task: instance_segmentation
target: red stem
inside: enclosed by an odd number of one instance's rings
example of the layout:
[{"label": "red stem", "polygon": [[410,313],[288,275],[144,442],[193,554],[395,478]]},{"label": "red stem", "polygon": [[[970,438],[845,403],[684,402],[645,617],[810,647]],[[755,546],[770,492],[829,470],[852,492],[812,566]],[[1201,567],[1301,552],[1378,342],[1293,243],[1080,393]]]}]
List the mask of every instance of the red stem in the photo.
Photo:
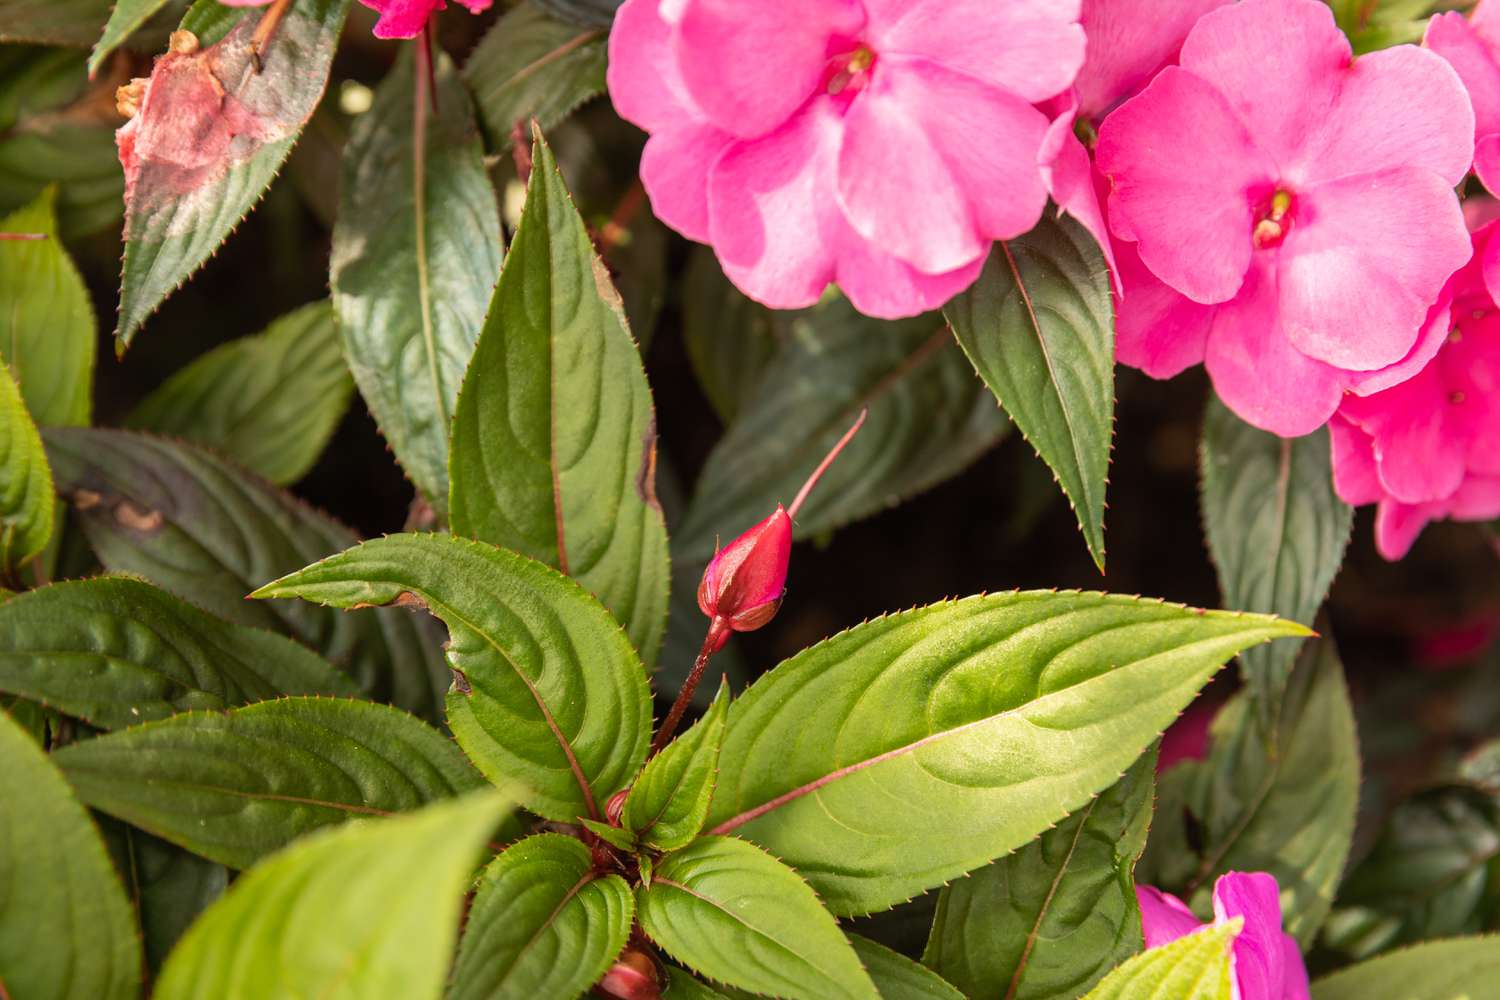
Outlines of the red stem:
[{"label": "red stem", "polygon": [[853,425],[827,454],[821,463],[808,478],[795,497],[787,511],[788,517],[795,519],[796,514],[817,482],[863,425],[868,413],[868,409],[863,409]]},{"label": "red stem", "polygon": [[648,758],[653,757],[667,745],[681,720],[711,657],[722,647],[729,630],[727,622],[717,617],[712,619],[705,639],[691,671],[666,718],[652,743]]}]

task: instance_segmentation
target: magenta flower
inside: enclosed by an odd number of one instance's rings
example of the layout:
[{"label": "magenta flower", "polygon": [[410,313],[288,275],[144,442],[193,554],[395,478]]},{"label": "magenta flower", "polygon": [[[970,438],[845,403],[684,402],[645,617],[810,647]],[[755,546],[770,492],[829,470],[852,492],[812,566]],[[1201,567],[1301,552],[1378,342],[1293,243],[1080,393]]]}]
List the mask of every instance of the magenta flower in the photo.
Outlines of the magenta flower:
[{"label": "magenta flower", "polygon": [[1065,91],[1084,61],[1078,0],[807,0],[790,4],[751,0],[627,0],[616,17],[610,41],[609,88],[619,114],[651,133],[640,171],[658,217],[687,237],[712,244],[727,274],[746,294],[776,309],[811,306],[834,281],[862,312],[884,318],[911,315],[939,306],[976,279],[992,241],[1024,234],[1038,221],[1047,198],[1037,158],[1048,121],[1033,105]]},{"label": "magenta flower", "polygon": [[[433,14],[446,8],[446,0],[358,0],[361,4],[381,14],[373,31],[374,36],[385,39],[408,39],[416,37],[427,23]],[[476,15],[486,10],[493,4],[493,0],[455,0]],[[219,0],[225,5],[242,7],[267,6],[275,0]]]},{"label": "magenta flower", "polygon": [[[1239,916],[1244,922],[1232,947],[1232,970],[1238,1000],[1306,1000],[1310,997],[1308,975],[1295,939],[1283,932],[1276,878],[1266,873],[1228,872],[1216,881],[1213,894],[1214,924],[1219,925]],[[1141,910],[1146,948],[1156,948],[1205,927],[1182,901],[1147,885],[1135,887]]]},{"label": "magenta flower", "polygon": [[1475,147],[1473,165],[1479,179],[1491,193],[1500,193],[1500,5],[1490,0],[1481,0],[1468,20],[1455,11],[1435,15],[1428,23],[1424,45],[1447,60],[1457,72],[1469,93],[1475,114]]},{"label": "magenta flower", "polygon": [[[1186,38],[1179,61],[1105,119],[1097,147],[1098,168],[1110,179],[1109,222],[1115,235],[1134,244],[1144,269],[1199,308],[1166,309],[1163,295],[1136,296],[1125,264],[1121,326],[1146,339],[1123,353],[1161,358],[1164,369],[1204,361],[1220,397],[1246,421],[1284,436],[1299,436],[1322,426],[1336,410],[1344,393],[1410,356],[1447,278],[1470,257],[1469,241],[1453,186],[1466,174],[1472,155],[1473,112],[1456,73],[1437,56],[1412,46],[1397,46],[1354,59],[1327,6],[1315,0],[1245,0],[1203,15]],[[1170,323],[1145,322],[1123,315],[1139,307],[1170,316]]]}]

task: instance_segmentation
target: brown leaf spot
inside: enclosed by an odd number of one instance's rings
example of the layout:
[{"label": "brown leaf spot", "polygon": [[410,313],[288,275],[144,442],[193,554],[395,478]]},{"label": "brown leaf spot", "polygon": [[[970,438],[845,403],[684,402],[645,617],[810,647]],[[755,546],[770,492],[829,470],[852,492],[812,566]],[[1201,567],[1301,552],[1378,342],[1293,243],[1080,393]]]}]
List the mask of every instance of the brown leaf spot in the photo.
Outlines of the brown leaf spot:
[{"label": "brown leaf spot", "polygon": [[402,591],[391,603],[392,606],[403,607],[415,607],[425,610],[429,609],[427,603],[420,597],[414,593],[409,591]]},{"label": "brown leaf spot", "polygon": [[450,668],[453,676],[453,689],[464,696],[470,696],[472,692],[471,686],[465,674],[459,670]]},{"label": "brown leaf spot", "polygon": [[113,507],[113,515],[118,524],[129,530],[144,534],[153,534],[160,530],[164,522],[162,512],[145,508],[125,498],[120,498]]},{"label": "brown leaf spot", "polygon": [[101,505],[104,499],[101,493],[84,488],[77,488],[72,495],[72,504],[76,510],[81,512],[95,508]]},{"label": "brown leaf spot", "polygon": [[657,448],[658,436],[656,422],[653,414],[644,434],[641,464],[636,477],[636,490],[641,500],[660,513],[661,506],[656,493],[655,485],[657,469]]}]

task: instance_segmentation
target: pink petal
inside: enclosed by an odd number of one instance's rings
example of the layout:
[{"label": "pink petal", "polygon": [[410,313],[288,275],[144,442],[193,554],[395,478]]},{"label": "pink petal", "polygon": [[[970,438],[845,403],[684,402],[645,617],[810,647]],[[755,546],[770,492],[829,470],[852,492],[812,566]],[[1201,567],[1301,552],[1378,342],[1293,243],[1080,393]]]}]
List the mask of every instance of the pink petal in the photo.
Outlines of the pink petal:
[{"label": "pink petal", "polygon": [[1388,561],[1398,561],[1407,554],[1421,532],[1432,518],[1432,513],[1426,506],[1404,504],[1394,500],[1382,500],[1377,509],[1375,529],[1377,551]]},{"label": "pink petal", "polygon": [[[1500,227],[1494,227],[1481,238],[1478,245],[1478,251],[1483,284],[1492,300],[1500,300]],[[1465,205],[1473,204],[1476,199],[1470,199]],[[1500,151],[1500,141],[1496,142],[1496,148]],[[1499,207],[1500,203],[1493,203]]]},{"label": "pink petal", "polygon": [[674,21],[674,49],[682,77],[696,105],[720,128],[743,138],[764,136],[786,122],[823,84],[831,40],[856,34],[864,21],[858,0],[800,0],[796,3],[765,2],[761,0],[686,0]]},{"label": "pink petal", "polygon": [[380,13],[380,17],[373,30],[373,36],[384,39],[404,39],[417,37],[435,11],[442,8],[444,0],[360,0],[361,4]]},{"label": "pink petal", "polygon": [[1223,923],[1235,917],[1243,918],[1244,924],[1233,945],[1235,972],[1242,1000],[1284,1000],[1281,989],[1286,977],[1282,923],[1277,880],[1265,872],[1248,873],[1230,872],[1217,879],[1212,896],[1217,923]]},{"label": "pink petal", "polygon": [[1160,947],[1197,930],[1204,925],[1180,899],[1149,886],[1136,885],[1136,895],[1141,911],[1145,945],[1149,948]]},{"label": "pink petal", "polygon": [[612,103],[620,116],[649,132],[674,128],[702,120],[704,116],[692,100],[677,70],[671,46],[672,28],[660,15],[657,0],[627,0],[617,11],[609,39],[607,83]]},{"label": "pink petal", "polygon": [[1123,239],[1137,241],[1143,262],[1162,280],[1195,301],[1207,304],[1225,301],[1238,292],[1251,258],[1254,193],[1270,188],[1273,169],[1220,95],[1204,81],[1180,69],[1169,66],[1143,92],[1117,109],[1103,122],[1096,151],[1097,166],[1114,184],[1108,213],[1113,231]]},{"label": "pink petal", "polygon": [[1334,488],[1339,497],[1346,503],[1357,506],[1378,502],[1384,497],[1384,491],[1379,481],[1374,454],[1373,437],[1343,415],[1336,415],[1329,423]]},{"label": "pink petal", "polygon": [[1035,104],[1066,90],[1084,63],[1085,35],[1079,20],[1080,0],[1013,0],[966,3],[950,0],[864,0],[869,19],[868,36],[876,52],[924,57],[950,69],[975,76]]},{"label": "pink petal", "polygon": [[1283,952],[1282,966],[1283,978],[1278,991],[1272,995],[1279,1000],[1310,1000],[1310,985],[1307,969],[1296,940],[1290,934],[1283,934],[1281,941]]},{"label": "pink petal", "polygon": [[1103,253],[1118,290],[1120,286],[1118,270],[1097,184],[1099,179],[1088,153],[1073,129],[1076,118],[1076,101],[1070,97],[1063,102],[1059,115],[1049,125],[1038,154],[1043,180],[1059,210],[1075,219],[1093,236]]},{"label": "pink petal", "polygon": [[493,4],[494,0],[455,0],[460,4],[469,10],[472,14],[479,14],[490,8]]},{"label": "pink petal", "polygon": [[1414,346],[1405,358],[1392,365],[1369,373],[1357,374],[1347,382],[1347,389],[1357,396],[1366,396],[1391,388],[1415,376],[1436,356],[1448,339],[1451,325],[1451,299],[1446,291],[1430,312]]},{"label": "pink petal", "polygon": [[1476,125],[1476,136],[1500,132],[1500,67],[1491,48],[1461,13],[1445,12],[1434,15],[1428,23],[1423,45],[1447,61],[1458,74],[1471,99]]},{"label": "pink petal", "polygon": [[1075,84],[1080,109],[1087,117],[1097,118],[1147,83],[1160,68],[1174,60],[1188,32],[1202,15],[1232,0],[1085,0],[1081,19],[1088,37],[1087,58]]},{"label": "pink petal", "polygon": [[1118,244],[1119,280],[1125,293],[1116,296],[1116,358],[1120,363],[1139,369],[1154,378],[1167,379],[1204,360],[1207,338],[1217,306],[1205,306],[1188,299],[1155,277],[1141,262],[1133,244]]},{"label": "pink petal", "polygon": [[1500,190],[1500,134],[1490,134],[1480,137],[1476,142],[1474,162],[1474,171],[1485,188],[1493,194]]},{"label": "pink petal", "polygon": [[982,255],[968,265],[942,275],[929,275],[884,252],[877,245],[866,240],[845,224],[841,229],[836,256],[836,282],[859,312],[879,319],[900,319],[939,309],[977,280],[985,265],[986,255]]},{"label": "pink petal", "polygon": [[1037,157],[1047,125],[1046,117],[1024,101],[979,80],[915,57],[885,56],[877,66],[870,87],[858,96],[848,112],[839,163],[839,197],[853,229],[921,271],[937,275],[963,267],[984,254],[991,239],[1009,239],[1033,228],[1047,201]]},{"label": "pink petal", "polygon": [[701,242],[709,242],[708,185],[709,172],[722,154],[738,141],[710,124],[705,123],[657,132],[649,139],[642,154],[640,176],[651,201],[653,210],[659,219],[688,238]]},{"label": "pink petal", "polygon": [[1471,476],[1449,502],[1449,515],[1457,520],[1470,521],[1483,521],[1500,517],[1500,476]]},{"label": "pink petal", "polygon": [[1459,204],[1448,184],[1435,174],[1412,168],[1397,168],[1330,182],[1297,194],[1294,225],[1278,253],[1282,314],[1288,338],[1306,355],[1342,368],[1368,372],[1397,362],[1410,352],[1446,280],[1471,257],[1472,249]]},{"label": "pink petal", "polygon": [[1469,441],[1450,422],[1448,395],[1437,366],[1430,366],[1411,379],[1384,392],[1364,398],[1349,396],[1339,411],[1372,436],[1378,472],[1383,492],[1407,504],[1439,501],[1453,494],[1463,482]]}]

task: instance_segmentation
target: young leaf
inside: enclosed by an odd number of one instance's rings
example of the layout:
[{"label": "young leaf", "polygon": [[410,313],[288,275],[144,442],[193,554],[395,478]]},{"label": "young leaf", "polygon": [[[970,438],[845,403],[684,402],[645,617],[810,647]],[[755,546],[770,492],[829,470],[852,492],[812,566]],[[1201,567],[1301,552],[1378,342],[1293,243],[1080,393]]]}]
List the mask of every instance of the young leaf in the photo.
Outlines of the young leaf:
[{"label": "young leaf", "polygon": [[333,235],[330,278],[346,354],[361,392],[402,467],[436,510],[445,510],[448,499],[448,452],[452,418],[462,378],[484,321],[490,293],[501,270],[503,246],[497,201],[482,160],[482,150],[468,95],[445,56],[434,67],[436,112],[431,114],[427,78],[402,57],[376,92],[373,107],[358,119],[345,150],[340,203]]},{"label": "young leaf", "polygon": [[803,651],[758,680],[731,708],[708,826],[712,833],[736,833],[760,844],[807,877],[834,914],[855,915],[885,909],[1025,845],[1117,780],[1232,655],[1258,642],[1307,632],[1296,623],[1099,594],[1032,592],[983,596],[941,603],[868,622]]},{"label": "young leaf", "polygon": [[1133,870],[1146,841],[1153,801],[1155,753],[1147,753],[1113,786],[1026,847],[949,885],[942,891],[923,962],[973,997],[1007,997],[1013,1000],[1071,1000],[1084,994],[1108,972],[1142,948],[1141,918],[1134,890]]},{"label": "young leaf", "polygon": [[1105,564],[1104,517],[1114,413],[1114,345],[1110,279],[1102,253],[1087,232],[1071,218],[1052,219],[1049,215],[1024,237],[996,244],[978,283],[947,306],[945,313],[970,361],[1018,427],[1053,471],[1075,511],[1093,559],[1102,571]]},{"label": "young leaf", "polygon": [[40,436],[9,368],[0,361],[0,571],[8,580],[20,565],[40,553],[50,540],[54,527],[54,497],[52,476]]},{"label": "young leaf", "polygon": [[225,709],[288,694],[355,695],[354,683],[306,647],[275,634],[222,621],[136,578],[100,578],[55,584],[20,595],[0,605],[0,690],[27,697],[104,729],[122,728],[192,709]]},{"label": "young leaf", "polygon": [[1138,955],[1111,972],[1094,990],[1087,994],[1085,1000],[1231,1000],[1239,995],[1234,987],[1231,948],[1244,920],[1238,917],[1227,923],[1209,927]]},{"label": "young leaf", "polygon": [[95,75],[107,56],[124,42],[162,7],[166,4],[167,0],[116,0],[102,34],[95,43],[88,59],[88,71],[91,76]]},{"label": "young leaf", "polygon": [[639,844],[631,831],[617,827],[612,827],[606,822],[587,819],[580,819],[581,824],[587,829],[606,842],[624,851],[635,852]]},{"label": "young leaf", "polygon": [[148,972],[159,970],[171,949],[201,913],[224,893],[229,881],[227,869],[123,823],[104,817],[102,829],[126,888],[126,892],[139,918]]},{"label": "young leaf", "polygon": [[530,2],[522,2],[500,18],[481,41],[464,66],[463,75],[473,93],[492,147],[503,149],[510,144],[515,129],[534,119],[545,130],[559,123],[583,103],[605,92],[607,30],[581,26],[557,19]]},{"label": "young leaf", "polygon": [[623,626],[646,662],[655,662],[665,625],[670,577],[665,524],[654,494],[655,420],[650,390],[618,297],[567,192],[551,152],[538,131],[527,202],[459,398],[453,426],[450,511],[454,533],[508,548],[560,569],[596,595]]},{"label": "young leaf", "polygon": [[45,437],[61,494],[71,501],[74,515],[102,564],[110,571],[139,575],[227,621],[286,633],[311,647],[350,676],[368,696],[433,716],[450,679],[435,636],[424,619],[399,608],[357,617],[295,603],[268,605],[243,599],[258,585],[357,543],[354,535],[342,526],[201,448],[142,434],[109,430],[51,429]]},{"label": "young leaf", "polygon": [[[350,0],[299,0],[288,8],[256,67],[253,35],[262,13],[245,14],[223,38],[194,52],[171,52],[159,58],[140,110],[121,142],[127,184],[125,246],[116,347],[123,352],[150,314],[213,254],[269,186],[322,96]],[[194,129],[193,159],[172,154],[184,145],[176,134],[186,128]]]},{"label": "young leaf", "polygon": [[[1299,439],[1284,439],[1248,425],[1212,396],[1204,421],[1201,462],[1201,497],[1207,539],[1218,573],[1225,603],[1231,607],[1278,614],[1300,622],[1312,622],[1339,568],[1350,534],[1354,511],[1333,492],[1328,434],[1325,429]],[[1300,644],[1286,643],[1245,652],[1240,662],[1257,702],[1257,713],[1263,725],[1270,726]]]},{"label": "young leaf", "polygon": [[1487,935],[1426,942],[1367,961],[1312,983],[1312,1000],[1480,1000],[1493,995],[1495,984],[1500,981],[1500,935]]},{"label": "young leaf", "polygon": [[647,764],[628,795],[622,817],[622,826],[635,832],[643,843],[660,851],[671,851],[687,846],[699,833],[707,816],[718,767],[718,760],[729,702],[728,681],[722,684],[709,710],[700,722],[675,740]]},{"label": "young leaf", "polygon": [[1330,640],[1308,643],[1291,678],[1270,753],[1244,693],[1221,710],[1212,728],[1212,748],[1207,760],[1180,763],[1164,777],[1158,797],[1160,806],[1138,879],[1178,894],[1207,913],[1214,877],[1228,871],[1267,871],[1276,877],[1281,889],[1285,929],[1306,947],[1327,914],[1348,857],[1359,796],[1360,764],[1354,719],[1337,652]]},{"label": "young leaf", "polygon": [[669,954],[712,979],[756,992],[797,1000],[877,1000],[880,996],[854,951],[810,887],[795,872],[752,844],[730,837],[704,837],[681,851],[667,856],[657,866],[650,886],[637,889],[638,919],[648,935]]},{"label": "young leaf", "polygon": [[105,23],[112,0],[7,0],[0,7],[0,42],[32,42],[66,46],[87,47],[97,38],[101,27]]},{"label": "young leaf", "polygon": [[355,824],[316,835],[290,847],[243,876],[190,930],[167,963],[154,994],[155,1000],[258,1000],[269,997],[399,997],[405,1000],[436,1000],[441,994],[462,909],[464,891],[480,851],[507,808],[501,794],[490,791],[435,805],[401,818]]},{"label": "young leaf", "polygon": [[605,609],[575,583],[543,565],[512,552],[450,536],[407,533],[370,541],[260,588],[253,597],[301,598],[340,609],[418,602],[449,626],[448,660],[458,678],[447,697],[448,723],[471,760],[494,782],[516,783],[522,805],[548,818],[568,822],[582,816],[599,820],[605,800],[632,779],[643,760],[650,727],[650,702],[643,666],[621,631]]},{"label": "young leaf", "polygon": [[586,992],[604,973],[626,944],[635,910],[630,886],[618,875],[596,873],[589,850],[581,841],[555,833],[543,833],[515,843],[489,864],[480,880],[460,947],[448,1000],[529,1000],[542,997],[569,1000]]},{"label": "young leaf", "polygon": [[937,316],[926,316],[890,324],[862,317],[840,298],[791,320],[790,335],[710,457],[675,541],[674,558],[698,564],[713,556],[718,538],[730,538],[790,500],[810,472],[862,411],[869,410],[865,424],[807,501],[796,523],[797,538],[806,538],[872,514],[957,474],[1002,438],[1009,425],[972,373]]},{"label": "young leaf", "polygon": [[878,943],[855,934],[849,934],[848,938],[860,960],[877,986],[882,1000],[964,1000],[965,995],[933,971]]},{"label": "young leaf", "polygon": [[96,349],[95,321],[92,304],[82,278],[60,242],[56,215],[57,189],[49,186],[34,202],[0,220],[0,232],[39,233],[48,237],[42,240],[0,241],[0,302],[7,304],[0,312],[0,353],[18,382],[28,409],[41,426],[88,425],[91,414],[91,391]]},{"label": "young leaf", "polygon": [[341,351],[335,315],[326,301],[302,307],[276,320],[261,334],[232,341],[204,355],[169,378],[131,413],[124,426],[182,438],[209,446],[279,486],[296,482],[310,470],[327,444],[347,408],[354,387]]},{"label": "young leaf", "polygon": [[0,841],[0,979],[0,990],[17,1000],[122,1000],[139,995],[141,949],[131,911],[96,829],[60,775],[36,743],[4,713],[0,712]]},{"label": "young leaf", "polygon": [[397,709],[365,702],[317,698],[288,698],[224,712],[191,712],[64,747],[52,756],[86,803],[204,857],[241,870],[309,831],[349,819],[400,813],[484,784],[447,737]]},{"label": "young leaf", "polygon": [[682,333],[694,374],[712,406],[726,424],[731,424],[756,389],[783,341],[790,337],[789,314],[768,309],[746,297],[728,280],[711,248],[702,246],[693,249],[682,285]]}]

